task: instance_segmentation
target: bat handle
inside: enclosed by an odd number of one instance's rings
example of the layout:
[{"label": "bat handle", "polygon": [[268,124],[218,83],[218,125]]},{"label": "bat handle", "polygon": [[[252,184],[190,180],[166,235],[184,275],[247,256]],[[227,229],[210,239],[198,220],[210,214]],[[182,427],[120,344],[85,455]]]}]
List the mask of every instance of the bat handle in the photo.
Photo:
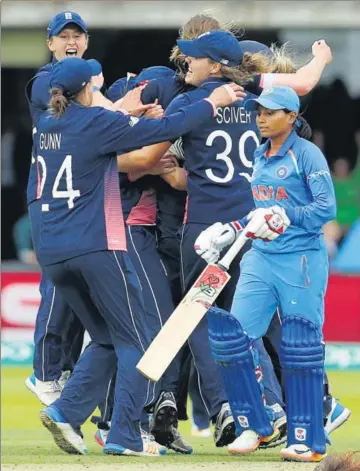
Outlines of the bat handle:
[{"label": "bat handle", "polygon": [[245,244],[249,238],[246,235],[247,232],[246,227],[240,234],[236,240],[224,256],[217,264],[218,265],[223,268],[227,271],[235,257]]}]

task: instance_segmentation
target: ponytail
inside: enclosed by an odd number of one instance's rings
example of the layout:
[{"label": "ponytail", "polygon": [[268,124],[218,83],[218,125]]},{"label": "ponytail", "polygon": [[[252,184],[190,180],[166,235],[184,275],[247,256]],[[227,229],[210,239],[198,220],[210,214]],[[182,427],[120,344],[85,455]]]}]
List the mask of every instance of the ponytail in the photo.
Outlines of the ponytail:
[{"label": "ponytail", "polygon": [[55,117],[57,119],[58,119],[62,116],[65,111],[65,110],[68,105],[68,99],[63,95],[63,91],[61,89],[57,88],[53,88],[50,90],[51,96],[50,102],[49,104],[49,108]]}]

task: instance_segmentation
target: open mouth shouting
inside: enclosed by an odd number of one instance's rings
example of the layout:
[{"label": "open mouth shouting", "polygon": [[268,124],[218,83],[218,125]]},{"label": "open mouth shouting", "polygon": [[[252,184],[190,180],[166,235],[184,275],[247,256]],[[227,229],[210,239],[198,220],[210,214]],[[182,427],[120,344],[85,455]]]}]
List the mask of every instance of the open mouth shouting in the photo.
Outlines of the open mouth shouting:
[{"label": "open mouth shouting", "polygon": [[67,48],[66,51],[66,56],[68,57],[72,57],[77,56],[77,49],[73,47],[69,48]]}]

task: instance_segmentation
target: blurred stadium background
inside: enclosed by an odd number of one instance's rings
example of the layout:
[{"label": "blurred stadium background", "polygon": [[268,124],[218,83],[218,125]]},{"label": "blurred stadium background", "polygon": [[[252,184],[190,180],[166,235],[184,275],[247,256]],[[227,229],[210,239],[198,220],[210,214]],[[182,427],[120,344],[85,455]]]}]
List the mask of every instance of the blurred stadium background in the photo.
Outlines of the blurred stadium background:
[{"label": "blurred stadium background", "polygon": [[88,24],[91,38],[86,57],[97,59],[102,63],[107,86],[130,71],[138,74],[144,67],[155,65],[169,65],[168,55],[177,37],[179,27],[192,16],[200,12],[209,11],[219,18],[235,22],[244,38],[257,40],[267,44],[289,42],[301,62],[308,58],[313,40],[325,38],[332,48],[334,61],[326,70],[320,85],[306,100],[304,106],[305,116],[313,128],[313,141],[323,149],[333,171],[338,201],[338,219],[326,228],[332,269],[326,303],[326,316],[325,337],[328,342],[338,342],[329,347],[327,360],[329,367],[344,368],[360,368],[360,64],[360,1],[354,1],[219,1],[80,1],[76,2],[56,1],[5,1],[1,1],[2,35],[2,121],[1,130],[2,262],[2,321],[3,325],[2,358],[4,363],[30,363],[32,352],[32,333],[39,297],[37,287],[39,278],[38,267],[33,261],[26,208],[25,194],[31,151],[31,123],[24,92],[25,85],[38,68],[51,59],[46,44],[46,29],[49,19],[56,13],[67,9],[79,12]]}]

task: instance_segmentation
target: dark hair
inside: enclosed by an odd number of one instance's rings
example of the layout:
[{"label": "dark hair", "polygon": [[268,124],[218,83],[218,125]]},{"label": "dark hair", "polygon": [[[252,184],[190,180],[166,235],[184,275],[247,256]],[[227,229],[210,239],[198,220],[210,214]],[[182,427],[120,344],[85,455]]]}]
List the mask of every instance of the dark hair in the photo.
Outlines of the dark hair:
[{"label": "dark hair", "polygon": [[332,454],[328,455],[315,469],[314,471],[360,471],[360,461],[353,456],[358,452],[354,451],[356,452],[352,452],[340,455]]},{"label": "dark hair", "polygon": [[63,91],[61,89],[57,88],[53,88],[50,90],[51,96],[50,102],[49,104],[49,108],[57,120],[58,119],[63,115],[63,114],[65,110],[68,105],[68,99],[63,95]]},{"label": "dark hair", "polygon": [[[293,126],[298,136],[306,140],[311,140],[312,136],[312,129],[311,127],[305,118],[300,114],[299,114],[296,119]],[[287,109],[282,110],[287,114],[291,113],[291,111]]]}]

